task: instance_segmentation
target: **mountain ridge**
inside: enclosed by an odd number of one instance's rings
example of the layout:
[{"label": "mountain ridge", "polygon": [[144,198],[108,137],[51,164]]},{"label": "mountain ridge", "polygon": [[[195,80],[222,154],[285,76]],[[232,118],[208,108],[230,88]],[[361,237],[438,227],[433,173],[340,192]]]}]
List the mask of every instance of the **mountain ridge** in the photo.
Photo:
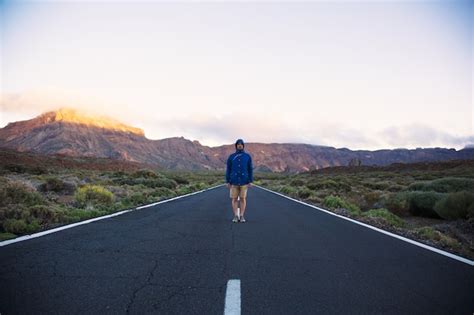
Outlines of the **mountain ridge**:
[{"label": "mountain ridge", "polygon": [[[50,111],[28,120],[13,122],[0,129],[0,146],[20,151],[30,151],[45,154],[62,154],[74,157],[92,157],[105,158],[157,165],[164,168],[197,170],[214,169],[223,169],[229,154],[235,151],[233,143],[210,147],[202,144],[197,140],[190,140],[180,136],[154,140],[146,138],[143,129],[130,126],[105,116],[98,117],[67,108],[61,108],[56,111]],[[245,150],[252,154],[255,170],[260,171],[285,172],[301,172],[333,166],[358,165],[387,165],[393,163],[406,163],[428,161],[439,161],[457,159],[474,159],[474,149],[467,148],[459,150],[443,148],[392,149],[368,150],[355,150],[303,143],[270,143],[246,142]]]}]

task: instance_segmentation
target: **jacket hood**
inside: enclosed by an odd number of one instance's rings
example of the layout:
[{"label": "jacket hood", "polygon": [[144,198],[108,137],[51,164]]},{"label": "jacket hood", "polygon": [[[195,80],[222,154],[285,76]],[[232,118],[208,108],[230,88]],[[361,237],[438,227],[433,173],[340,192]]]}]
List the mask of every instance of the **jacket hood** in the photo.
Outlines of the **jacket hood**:
[{"label": "jacket hood", "polygon": [[[235,143],[236,152],[237,151],[243,151],[245,147],[244,141],[241,139],[237,139]],[[244,148],[240,150],[238,149],[237,148],[237,144],[239,144],[239,143],[243,145],[244,147]]]}]

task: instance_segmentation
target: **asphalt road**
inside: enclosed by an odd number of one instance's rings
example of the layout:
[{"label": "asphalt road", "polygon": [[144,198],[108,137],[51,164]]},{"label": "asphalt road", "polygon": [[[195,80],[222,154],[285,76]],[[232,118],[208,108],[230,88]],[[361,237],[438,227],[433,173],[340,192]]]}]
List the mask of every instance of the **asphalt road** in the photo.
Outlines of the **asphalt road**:
[{"label": "asphalt road", "polygon": [[223,314],[227,280],[241,279],[241,314],[474,314],[474,267],[464,263],[317,210],[256,187],[248,191],[246,223],[233,223],[227,187],[221,186],[205,192],[28,240],[0,247],[0,314],[103,314],[107,313],[206,314]]}]

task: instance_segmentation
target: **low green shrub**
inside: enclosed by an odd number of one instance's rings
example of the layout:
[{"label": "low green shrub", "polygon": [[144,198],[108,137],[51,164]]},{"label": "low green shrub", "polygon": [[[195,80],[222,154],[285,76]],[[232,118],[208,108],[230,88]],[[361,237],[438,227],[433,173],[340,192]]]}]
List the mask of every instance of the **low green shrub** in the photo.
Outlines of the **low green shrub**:
[{"label": "low green shrub", "polygon": [[206,188],[206,184],[202,182],[196,182],[188,186],[190,187],[192,191],[197,191],[202,190]]},{"label": "low green shrub", "polygon": [[142,170],[140,170],[136,171],[130,175],[133,178],[158,178],[160,175],[150,170],[144,169]]},{"label": "low green shrub", "polygon": [[182,176],[178,175],[173,175],[168,177],[173,180],[178,184],[181,185],[185,184],[183,185],[189,184],[189,180],[186,178]]},{"label": "low green shrub", "polygon": [[151,194],[154,197],[166,197],[164,198],[174,197],[176,196],[176,192],[168,188],[164,187],[160,187],[155,189],[154,189]]},{"label": "low green shrub", "polygon": [[8,182],[7,184],[0,188],[0,206],[12,204],[23,204],[29,206],[39,204],[44,204],[45,201],[41,194],[31,188],[20,182]]},{"label": "low green shrub", "polygon": [[378,217],[383,218],[385,222],[392,226],[397,227],[404,227],[405,225],[404,221],[401,218],[384,208],[380,208],[378,209],[372,209],[362,213],[363,216],[370,217]]},{"label": "low green shrub", "polygon": [[417,234],[423,238],[440,242],[442,245],[447,246],[453,248],[460,248],[461,246],[460,242],[453,238],[438,231],[431,227],[426,226],[424,227],[417,228],[413,231]]},{"label": "low green shrub", "polygon": [[305,183],[305,181],[299,178],[296,178],[290,181],[290,185],[294,187],[303,186]]},{"label": "low green shrub", "polygon": [[300,198],[307,199],[313,195],[313,191],[305,187],[298,189],[298,195]]},{"label": "low green shrub", "polygon": [[411,192],[408,194],[409,208],[410,213],[416,216],[419,216],[435,218],[441,218],[434,209],[435,204],[439,201],[445,196],[444,194],[430,191],[425,192]]},{"label": "low green shrub", "polygon": [[27,173],[30,169],[27,167],[23,165],[17,164],[5,164],[1,167],[5,170],[6,170],[10,172],[21,173]]},{"label": "low green shrub", "polygon": [[464,191],[469,191],[474,192],[474,179],[470,178],[464,178],[449,177],[445,178],[436,179],[431,181],[422,181],[413,183],[409,185],[408,189],[414,191],[433,191],[442,193],[446,193]]},{"label": "low green shrub", "polygon": [[48,192],[52,191],[58,193],[65,193],[69,194],[70,193],[72,194],[76,188],[73,184],[65,182],[59,178],[51,176],[47,178],[45,182],[41,184],[38,188],[39,191],[44,192]]},{"label": "low green shrub", "polygon": [[156,179],[151,179],[143,181],[143,185],[144,185],[151,188],[163,187],[167,188],[172,189],[176,188],[178,184],[174,180],[166,178],[154,178]]},{"label": "low green shrub", "polygon": [[392,192],[399,192],[404,190],[405,188],[405,186],[398,184],[393,184],[391,185],[387,188],[386,189],[387,191]]},{"label": "low green shrub", "polygon": [[40,226],[37,220],[33,220],[29,223],[27,222],[23,219],[8,219],[3,222],[3,228],[5,232],[9,233],[18,234],[33,233],[39,230]]},{"label": "low green shrub", "polygon": [[373,190],[385,190],[389,188],[391,184],[390,182],[384,181],[373,182],[367,181],[368,182],[363,182],[363,184],[364,186]]},{"label": "low green shrub", "polygon": [[323,201],[323,206],[324,206],[335,209],[336,208],[343,208],[349,210],[351,213],[356,214],[360,214],[361,212],[360,208],[357,206],[351,203],[346,201],[340,197],[338,196],[331,195],[326,197],[325,197]]},{"label": "low green shrub", "polygon": [[411,213],[409,212],[410,204],[409,199],[407,193],[403,192],[398,192],[400,193],[391,193],[386,195],[382,198],[382,202],[383,206],[389,210],[391,212],[399,216],[407,216]]},{"label": "low green shrub", "polygon": [[193,192],[192,186],[191,188],[190,185],[182,185],[184,186],[180,186],[177,191],[178,195],[183,195],[188,194],[192,192]]},{"label": "low green shrub", "polygon": [[278,190],[280,193],[288,195],[293,197],[297,196],[298,190],[291,186],[283,185],[279,187]]},{"label": "low green shrub", "polygon": [[460,192],[450,193],[444,198],[440,200],[435,204],[434,209],[439,216],[444,219],[468,219],[468,210],[472,205],[474,208],[474,193],[463,191]]},{"label": "low green shrub", "polygon": [[324,179],[322,180],[313,180],[307,183],[306,186],[310,189],[315,190],[326,189],[336,191],[347,191],[345,192],[351,191],[351,185],[342,180]]},{"label": "low green shrub", "polygon": [[27,228],[27,223],[22,219],[6,219],[2,224],[4,231],[15,234],[22,234],[26,232]]},{"label": "low green shrub", "polygon": [[59,209],[58,208],[53,206],[40,205],[36,205],[29,208],[29,213],[41,223],[60,223],[64,216],[64,211]]},{"label": "low green shrub", "polygon": [[359,204],[363,209],[369,209],[375,206],[380,200],[382,195],[381,192],[377,191],[371,191],[363,193],[364,204],[363,205]]},{"label": "low green shrub", "polygon": [[86,184],[78,189],[77,190],[74,196],[76,202],[77,202],[78,206],[82,208],[87,207],[101,207],[111,205],[113,201],[114,197],[113,193],[101,186],[95,185]]},{"label": "low green shrub", "polygon": [[15,234],[6,232],[0,232],[0,241],[11,239],[15,238],[16,236]]}]

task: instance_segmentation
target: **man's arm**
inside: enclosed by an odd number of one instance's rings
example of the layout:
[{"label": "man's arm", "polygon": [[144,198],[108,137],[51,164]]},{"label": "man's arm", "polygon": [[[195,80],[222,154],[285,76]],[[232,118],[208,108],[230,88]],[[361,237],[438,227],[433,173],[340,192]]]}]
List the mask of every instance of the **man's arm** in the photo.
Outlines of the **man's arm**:
[{"label": "man's arm", "polygon": [[251,156],[249,155],[248,170],[250,184],[251,183],[253,182],[253,164]]},{"label": "man's arm", "polygon": [[226,167],[226,183],[229,183],[230,181],[231,166],[232,162],[231,160],[231,156],[229,156],[227,160]]}]

